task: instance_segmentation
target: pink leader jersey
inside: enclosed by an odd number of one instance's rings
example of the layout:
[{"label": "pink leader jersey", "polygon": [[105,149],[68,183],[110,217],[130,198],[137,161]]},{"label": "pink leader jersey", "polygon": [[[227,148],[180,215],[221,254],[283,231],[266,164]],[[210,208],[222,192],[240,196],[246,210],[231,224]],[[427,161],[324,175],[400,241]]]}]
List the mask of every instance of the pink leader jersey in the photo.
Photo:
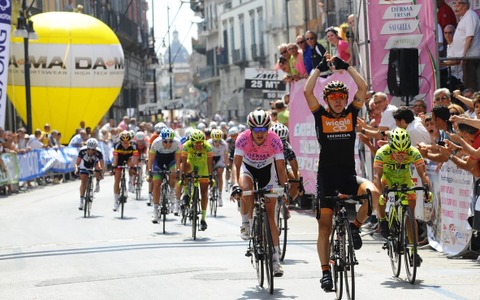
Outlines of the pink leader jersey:
[{"label": "pink leader jersey", "polygon": [[257,169],[259,169],[273,163],[275,159],[280,160],[284,160],[283,149],[283,145],[280,138],[272,131],[268,130],[266,139],[262,145],[256,145],[253,140],[250,130],[246,130],[239,135],[235,144],[235,155],[239,155],[243,157],[243,163]]}]

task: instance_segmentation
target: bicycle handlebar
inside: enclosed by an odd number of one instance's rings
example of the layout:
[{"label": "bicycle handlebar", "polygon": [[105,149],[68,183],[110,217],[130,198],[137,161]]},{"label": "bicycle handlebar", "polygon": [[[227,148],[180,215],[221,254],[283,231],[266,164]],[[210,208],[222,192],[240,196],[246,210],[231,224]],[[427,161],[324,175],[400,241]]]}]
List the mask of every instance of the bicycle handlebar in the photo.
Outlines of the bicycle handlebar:
[{"label": "bicycle handlebar", "polygon": [[368,209],[367,214],[369,217],[372,213],[373,208],[372,207],[372,193],[370,189],[367,189],[367,193],[358,195],[349,195],[341,194],[341,193],[337,191],[337,195],[335,196],[324,196],[325,201],[326,200],[331,200],[352,204],[363,203],[362,199],[363,200],[367,200],[368,202]]},{"label": "bicycle handlebar", "polygon": [[283,192],[284,192],[284,188],[282,187],[277,187],[279,188],[275,188],[267,189],[263,188],[256,190],[243,191],[242,194],[242,196],[258,195],[263,195],[269,197],[277,196]]},{"label": "bicycle handlebar", "polygon": [[387,185],[384,189],[383,194],[384,195],[385,195],[391,192],[396,192],[405,193],[411,191],[424,191],[425,195],[429,193],[429,189],[428,185],[424,185],[423,187],[409,187],[404,184],[399,187],[398,184],[394,184],[390,189]]}]

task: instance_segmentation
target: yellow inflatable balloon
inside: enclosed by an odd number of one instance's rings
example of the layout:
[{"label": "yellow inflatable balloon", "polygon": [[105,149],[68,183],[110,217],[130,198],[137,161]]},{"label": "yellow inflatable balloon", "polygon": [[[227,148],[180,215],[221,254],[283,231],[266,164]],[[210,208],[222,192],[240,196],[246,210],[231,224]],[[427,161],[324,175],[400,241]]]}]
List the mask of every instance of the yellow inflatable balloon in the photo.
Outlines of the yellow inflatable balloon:
[{"label": "yellow inflatable balloon", "polygon": [[[108,110],[120,92],[124,77],[124,54],[120,43],[114,32],[105,24],[101,21],[88,15],[69,12],[47,12],[32,17],[39,40],[29,40],[29,51],[31,82],[31,94],[32,130],[39,128],[43,130],[44,123],[49,123],[52,129],[58,129],[62,134],[62,143],[67,143],[79,125],[80,121],[85,121],[87,127],[94,128]],[[22,118],[26,122],[26,105],[24,67],[24,49],[23,38],[14,37],[12,33],[10,55],[8,87],[7,91],[9,98]]]}]

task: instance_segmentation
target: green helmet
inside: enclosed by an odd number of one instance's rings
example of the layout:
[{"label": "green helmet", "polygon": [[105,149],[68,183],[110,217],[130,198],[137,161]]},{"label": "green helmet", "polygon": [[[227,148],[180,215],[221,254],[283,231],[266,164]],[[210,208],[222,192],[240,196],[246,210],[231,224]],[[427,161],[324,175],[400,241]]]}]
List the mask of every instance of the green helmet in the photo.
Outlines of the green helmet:
[{"label": "green helmet", "polygon": [[194,130],[193,130],[190,136],[190,140],[194,142],[203,141],[205,140],[205,133],[200,130],[196,129]]},{"label": "green helmet", "polygon": [[411,147],[411,141],[409,133],[404,129],[402,128],[397,127],[392,131],[390,131],[388,139],[388,142],[390,146],[393,150],[400,151],[404,151]]}]

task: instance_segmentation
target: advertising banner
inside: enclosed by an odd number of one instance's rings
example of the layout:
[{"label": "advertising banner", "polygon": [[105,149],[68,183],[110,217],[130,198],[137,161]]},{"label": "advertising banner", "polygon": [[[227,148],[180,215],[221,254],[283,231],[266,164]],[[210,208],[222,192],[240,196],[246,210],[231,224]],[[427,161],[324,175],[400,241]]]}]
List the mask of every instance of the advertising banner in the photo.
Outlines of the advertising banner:
[{"label": "advertising banner", "polygon": [[[437,88],[435,70],[438,68],[437,63],[437,45],[435,36],[436,28],[436,9],[434,1],[420,0],[416,1],[398,0],[389,1],[383,0],[374,0],[369,3],[368,9],[369,21],[368,19],[369,35],[370,41],[375,41],[370,43],[370,50],[371,86],[374,91],[380,91],[389,94],[387,86],[387,77],[389,53],[390,49],[395,48],[417,48],[419,51],[418,64],[419,62],[419,94],[414,99],[424,99],[427,103],[429,111],[432,104],[433,91]],[[394,100],[394,104],[398,105],[402,105]]]}]

